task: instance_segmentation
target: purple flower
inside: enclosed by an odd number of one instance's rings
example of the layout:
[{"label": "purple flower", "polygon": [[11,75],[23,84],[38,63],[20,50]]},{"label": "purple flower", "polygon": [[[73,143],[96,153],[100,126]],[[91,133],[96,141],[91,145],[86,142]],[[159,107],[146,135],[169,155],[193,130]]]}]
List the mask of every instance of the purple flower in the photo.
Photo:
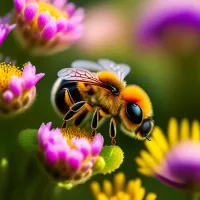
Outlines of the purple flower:
[{"label": "purple flower", "polygon": [[10,25],[9,23],[10,19],[10,15],[9,14],[5,16],[4,15],[1,19],[0,17],[0,46],[2,45],[5,39],[11,31],[15,28],[16,24],[14,24]]},{"label": "purple flower", "polygon": [[42,124],[38,131],[39,154],[42,161],[45,165],[49,173],[58,181],[68,181],[76,183],[85,181],[89,177],[92,175],[92,168],[98,157],[101,150],[103,146],[104,140],[100,133],[96,134],[94,138],[93,138],[86,132],[76,127],[65,128],[61,129],[57,128],[55,129],[51,129],[51,124],[50,122],[46,124]]},{"label": "purple flower", "polygon": [[29,61],[28,63],[24,65],[24,69],[22,70],[20,69],[10,62],[11,63],[7,63],[3,62],[5,63],[0,63],[0,114],[6,115],[11,114],[16,114],[25,110],[32,104],[35,98],[36,94],[36,87],[35,87],[37,83],[44,75],[43,73],[37,74],[36,73],[35,65],[34,67]]},{"label": "purple flower", "polygon": [[181,123],[180,130],[179,132],[177,120],[171,119],[169,123],[168,132],[168,141],[167,139],[159,127],[155,127],[152,134],[152,141],[145,144],[148,150],[148,151],[141,150],[141,157],[136,158],[136,161],[139,166],[139,172],[148,176],[153,176],[163,182],[171,186],[181,189],[186,190],[195,191],[200,189],[200,133],[199,124],[197,121],[193,121],[190,129],[188,120],[184,119]]},{"label": "purple flower", "polygon": [[198,142],[188,140],[177,145],[168,153],[165,160],[161,165],[161,170],[165,172],[165,174],[159,174],[161,173],[156,174],[159,178],[165,182],[170,184],[173,186],[177,186],[184,189],[186,188],[190,188],[194,190],[199,190],[200,188],[200,143]]},{"label": "purple flower", "polygon": [[136,34],[137,42],[141,45],[152,47],[153,46],[159,46],[169,51],[176,52],[192,52],[198,49],[200,45],[200,3],[196,0],[187,1],[189,0],[177,0],[175,1],[171,0],[167,1],[163,0],[152,0],[146,4],[139,12],[140,17],[137,22],[136,30]]},{"label": "purple flower", "polygon": [[84,18],[84,10],[81,8],[76,9],[74,3],[66,3],[66,0],[49,0],[45,1],[33,0],[14,0],[15,10],[15,20],[18,26],[17,29],[18,35],[25,47],[30,51],[36,54],[50,54],[62,51],[69,47],[72,44],[81,37],[83,30],[83,26],[82,22]]}]

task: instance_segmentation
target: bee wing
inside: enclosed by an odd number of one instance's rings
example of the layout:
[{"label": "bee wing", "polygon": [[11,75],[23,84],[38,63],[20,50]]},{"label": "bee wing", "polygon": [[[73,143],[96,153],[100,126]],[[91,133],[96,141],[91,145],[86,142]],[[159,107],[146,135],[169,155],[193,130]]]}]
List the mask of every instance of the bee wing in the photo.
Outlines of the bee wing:
[{"label": "bee wing", "polygon": [[102,67],[108,71],[110,71],[116,74],[121,81],[123,81],[127,75],[130,71],[130,66],[126,64],[117,64],[114,62],[110,60],[106,59],[99,59],[98,62]]},{"label": "bee wing", "polygon": [[58,73],[58,76],[63,79],[66,80],[73,82],[82,82],[95,85],[102,87],[106,87],[105,86],[98,78],[96,73],[92,73],[89,71],[85,69],[81,69],[67,68],[63,68],[65,69],[61,69]]},{"label": "bee wing", "polygon": [[119,79],[119,80],[123,81],[126,76],[130,71],[130,67],[128,65],[124,64],[117,64],[114,62],[110,60],[106,59],[99,59],[97,63],[91,61],[83,60],[78,60],[73,62],[71,66],[73,68],[78,68],[90,70],[95,71],[109,71],[117,75]]},{"label": "bee wing", "polygon": [[74,61],[71,65],[72,68],[87,69],[87,70],[98,71],[102,71],[102,66],[101,66],[98,64],[94,62],[87,60],[76,60],[78,61]]}]

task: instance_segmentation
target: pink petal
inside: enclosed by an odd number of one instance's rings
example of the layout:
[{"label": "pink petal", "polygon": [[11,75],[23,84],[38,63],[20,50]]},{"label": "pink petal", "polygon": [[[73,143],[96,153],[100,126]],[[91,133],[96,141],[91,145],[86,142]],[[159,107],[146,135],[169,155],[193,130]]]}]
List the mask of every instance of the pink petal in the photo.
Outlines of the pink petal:
[{"label": "pink petal", "polygon": [[38,6],[36,4],[32,3],[31,3],[27,5],[24,10],[24,17],[26,21],[31,22],[35,17],[38,11]]}]

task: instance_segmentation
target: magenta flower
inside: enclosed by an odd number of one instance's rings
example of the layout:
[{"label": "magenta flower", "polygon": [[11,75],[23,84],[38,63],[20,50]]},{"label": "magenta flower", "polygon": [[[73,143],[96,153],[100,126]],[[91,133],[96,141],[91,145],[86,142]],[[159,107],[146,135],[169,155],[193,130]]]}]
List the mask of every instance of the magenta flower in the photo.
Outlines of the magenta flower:
[{"label": "magenta flower", "polygon": [[4,15],[1,19],[0,17],[0,46],[2,45],[5,39],[11,31],[15,28],[16,24],[14,24],[10,25],[9,23],[10,19],[10,15],[9,14],[5,16]]},{"label": "magenta flower", "polygon": [[17,31],[19,37],[24,47],[36,54],[51,54],[57,52],[63,51],[81,37],[83,31],[83,27],[82,23],[84,16],[84,11],[82,8],[76,9],[74,3],[66,3],[66,0],[49,0],[45,1],[35,0],[14,0],[15,12],[15,20],[18,26]]},{"label": "magenta flower", "polygon": [[35,98],[36,94],[36,87],[35,87],[37,83],[44,75],[43,73],[37,74],[36,73],[35,65],[34,67],[29,61],[28,63],[24,65],[24,69],[22,70],[21,70],[17,67],[11,63],[0,63],[0,114],[6,115],[11,114],[16,114],[25,110],[32,104]]},{"label": "magenta flower", "polygon": [[171,0],[167,1],[163,0],[152,0],[147,2],[138,13],[141,17],[137,20],[136,33],[137,41],[140,45],[148,47],[152,50],[152,46],[160,47],[166,50],[173,52],[184,53],[193,52],[199,49],[200,43],[200,5],[199,1],[195,0],[177,0],[175,1]]},{"label": "magenta flower", "polygon": [[60,128],[52,129],[51,128],[52,123],[50,122],[46,124],[42,124],[38,132],[39,155],[47,170],[53,177],[57,181],[68,181],[73,184],[81,183],[86,181],[92,174],[92,168],[98,157],[101,150],[103,146],[104,140],[101,134],[96,134],[94,138],[93,138],[86,132],[78,128],[74,127],[59,129]]}]

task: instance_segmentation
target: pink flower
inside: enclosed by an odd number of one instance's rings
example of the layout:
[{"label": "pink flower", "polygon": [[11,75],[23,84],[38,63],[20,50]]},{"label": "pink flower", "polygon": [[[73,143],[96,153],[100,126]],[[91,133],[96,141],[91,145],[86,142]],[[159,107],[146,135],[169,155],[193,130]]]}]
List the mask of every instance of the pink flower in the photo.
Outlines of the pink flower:
[{"label": "pink flower", "polygon": [[68,3],[64,0],[55,0],[51,1],[49,0],[45,1],[33,0],[14,0],[15,10],[15,20],[18,26],[17,32],[20,38],[24,45],[24,47],[36,54],[50,54],[62,51],[69,47],[72,44],[81,37],[83,30],[83,26],[82,22],[84,17],[84,10],[81,8],[76,9],[74,3]]},{"label": "pink flower", "polygon": [[37,74],[36,73],[35,65],[34,67],[29,61],[24,67],[23,71],[11,63],[0,63],[0,114],[15,114],[23,111],[29,107],[33,102],[35,98],[36,92],[36,87],[35,87],[37,83],[44,75],[43,73]]},{"label": "pink flower", "polygon": [[9,23],[10,17],[10,15],[9,14],[5,16],[4,15],[1,19],[0,17],[0,46],[2,45],[5,39],[11,31],[15,28],[16,24],[14,24],[10,25]]},{"label": "pink flower", "polygon": [[97,5],[90,8],[86,14],[86,16],[84,24],[84,33],[82,38],[77,43],[79,47],[85,51],[92,52],[97,52],[109,49],[109,48],[113,50],[116,46],[124,42],[125,42],[126,28],[123,19],[118,12],[118,11],[106,4],[101,4],[103,5]]},{"label": "pink flower", "polygon": [[102,149],[104,141],[103,136],[99,133],[93,138],[86,132],[76,127],[72,127],[63,129],[55,128],[57,129],[51,129],[51,122],[46,124],[42,124],[38,131],[38,136],[39,154],[42,160],[46,167],[53,177],[55,179],[59,181],[70,181],[71,183],[76,182],[83,181],[90,177],[92,173],[92,168]]}]

